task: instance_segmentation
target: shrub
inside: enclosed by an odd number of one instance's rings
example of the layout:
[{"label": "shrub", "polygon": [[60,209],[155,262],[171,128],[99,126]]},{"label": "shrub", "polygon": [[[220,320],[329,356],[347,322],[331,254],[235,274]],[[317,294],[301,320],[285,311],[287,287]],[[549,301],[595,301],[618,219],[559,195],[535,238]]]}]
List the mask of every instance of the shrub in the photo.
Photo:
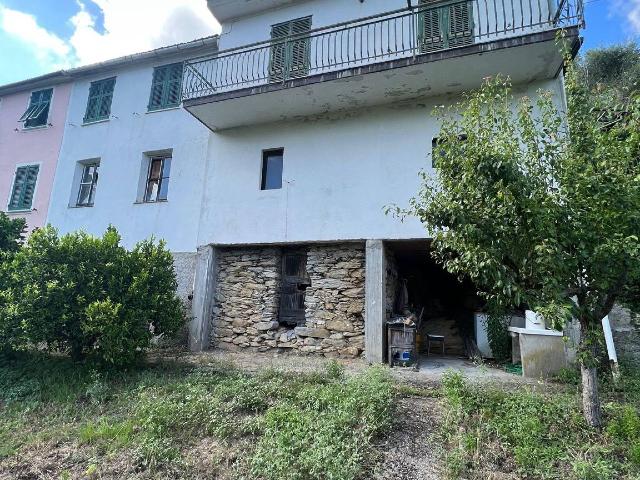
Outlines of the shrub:
[{"label": "shrub", "polygon": [[100,239],[81,232],[68,234],[60,237],[54,228],[46,227],[33,233],[26,244],[13,258],[10,268],[11,277],[5,297],[11,313],[10,317],[20,319],[20,332],[12,332],[12,338],[3,340],[13,346],[26,343],[41,344],[49,350],[69,351],[76,361],[91,355],[106,364],[120,366],[130,364],[140,356],[154,335],[175,333],[181,326],[183,319],[182,305],[175,293],[177,285],[171,256],[163,242],[142,241],[130,252],[120,245],[120,238],[115,228],[109,227]]},{"label": "shrub", "polygon": [[3,212],[0,212],[0,355],[6,354],[13,343],[15,343],[14,339],[18,336],[19,324],[16,318],[12,313],[6,292],[10,276],[10,267],[13,256],[23,242],[26,225],[26,221],[21,218],[12,219]]}]

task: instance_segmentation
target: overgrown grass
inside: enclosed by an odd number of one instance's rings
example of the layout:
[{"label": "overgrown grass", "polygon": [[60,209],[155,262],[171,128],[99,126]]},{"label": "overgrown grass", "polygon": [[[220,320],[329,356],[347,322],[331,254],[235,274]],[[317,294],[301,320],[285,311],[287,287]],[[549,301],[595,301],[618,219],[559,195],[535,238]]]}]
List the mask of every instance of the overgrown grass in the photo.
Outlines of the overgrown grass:
[{"label": "overgrown grass", "polygon": [[118,460],[127,464],[127,472],[143,472],[155,478],[193,478],[196,466],[190,453],[202,442],[216,441],[232,452],[234,445],[241,445],[242,454],[220,459],[211,453],[207,461],[218,462],[212,469],[225,468],[226,477],[276,479],[355,479],[361,474],[373,438],[387,427],[394,391],[392,383],[384,369],[372,369],[358,376],[347,378],[338,362],[331,362],[325,371],[305,375],[272,371],[252,376],[227,365],[199,367],[163,362],[127,372],[99,373],[90,368],[71,364],[66,358],[35,355],[25,355],[0,365],[0,474],[12,474],[12,468],[25,468],[20,459],[47,444],[51,448],[71,447],[76,453],[73,463],[56,465],[58,476],[70,475],[75,478],[91,469],[95,476]]},{"label": "overgrown grass", "polygon": [[[577,388],[566,392],[540,393],[524,387],[515,391],[507,392],[495,387],[481,387],[467,383],[460,374],[449,373],[442,382],[447,411],[444,429],[449,445],[447,464],[450,477],[484,479],[492,471],[511,473],[519,478],[602,480],[640,479],[640,418],[638,410],[640,395],[640,377],[628,371],[617,385],[607,382],[603,383],[606,428],[599,432],[587,427],[581,412]],[[570,373],[564,372],[563,378],[573,383]]]}]

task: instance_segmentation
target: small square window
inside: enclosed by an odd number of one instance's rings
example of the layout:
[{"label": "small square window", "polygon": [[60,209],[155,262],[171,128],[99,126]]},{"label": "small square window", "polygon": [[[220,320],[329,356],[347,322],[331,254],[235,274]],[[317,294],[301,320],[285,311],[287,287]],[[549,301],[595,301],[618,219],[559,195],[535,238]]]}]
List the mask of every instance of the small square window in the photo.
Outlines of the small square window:
[{"label": "small square window", "polygon": [[52,96],[53,88],[46,89],[32,92],[28,108],[18,121],[25,123],[24,124],[24,128],[31,128],[44,126],[47,124]]},{"label": "small square window", "polygon": [[82,172],[76,205],[84,207],[92,207],[94,204],[95,195],[98,179],[99,162],[84,164],[82,168]]},{"label": "small square window", "polygon": [[155,156],[150,158],[149,167],[145,192],[144,202],[148,202],[167,201],[168,189],[172,158],[169,156]]},{"label": "small square window", "polygon": [[261,183],[261,190],[281,189],[282,187],[283,159],[284,151],[283,149],[279,149],[275,150],[263,151]]}]

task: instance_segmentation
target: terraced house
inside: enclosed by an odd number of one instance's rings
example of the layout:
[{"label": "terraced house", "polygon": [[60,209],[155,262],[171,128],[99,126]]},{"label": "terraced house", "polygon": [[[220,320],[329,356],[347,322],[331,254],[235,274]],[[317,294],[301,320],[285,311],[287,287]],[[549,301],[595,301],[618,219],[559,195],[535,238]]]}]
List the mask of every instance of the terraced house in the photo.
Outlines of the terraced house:
[{"label": "terraced house", "polygon": [[535,96],[540,88],[552,91],[560,108],[563,104],[562,58],[556,38],[560,28],[577,51],[582,20],[581,0],[311,0],[307,1],[273,0],[238,2],[208,0],[209,7],[222,26],[218,52],[185,63],[183,107],[212,131],[199,227],[192,339],[193,347],[251,348],[262,351],[281,349],[352,357],[364,352],[369,361],[381,361],[386,357],[385,320],[398,311],[423,312],[425,334],[444,338],[443,350],[448,354],[463,353],[465,337],[473,336],[479,346],[484,344],[479,303],[472,286],[461,284],[433,264],[428,254],[428,233],[414,218],[402,222],[383,213],[385,205],[406,205],[419,188],[418,171],[433,172],[429,154],[437,139],[439,127],[432,108],[455,103],[462,91],[478,87],[486,76],[509,75],[519,94]]},{"label": "terraced house", "polygon": [[21,217],[26,219],[28,231],[44,226],[48,210],[53,178],[63,137],[67,109],[71,87],[71,79],[61,71],[49,75],[0,87],[0,211],[4,211],[11,217]]},{"label": "terraced house", "polygon": [[551,91],[560,109],[564,105],[562,57],[556,38],[561,28],[576,52],[583,20],[581,0],[208,0],[210,10],[223,26],[217,37],[105,63],[76,72],[48,219],[64,231],[82,228],[99,234],[110,222],[118,227],[129,244],[153,234],[166,239],[175,256],[183,294],[192,298],[191,347],[288,351],[340,356],[364,355],[373,362],[386,358],[385,320],[398,311],[422,312],[428,334],[444,338],[443,352],[460,353],[470,335],[480,347],[486,342],[479,320],[481,308],[473,288],[451,278],[428,258],[429,235],[416,220],[401,221],[383,213],[385,205],[406,205],[419,187],[418,171],[434,172],[429,154],[437,141],[439,126],[431,111],[437,106],[454,104],[462,92],[479,86],[486,76],[509,75],[518,94],[535,96],[540,88]]}]

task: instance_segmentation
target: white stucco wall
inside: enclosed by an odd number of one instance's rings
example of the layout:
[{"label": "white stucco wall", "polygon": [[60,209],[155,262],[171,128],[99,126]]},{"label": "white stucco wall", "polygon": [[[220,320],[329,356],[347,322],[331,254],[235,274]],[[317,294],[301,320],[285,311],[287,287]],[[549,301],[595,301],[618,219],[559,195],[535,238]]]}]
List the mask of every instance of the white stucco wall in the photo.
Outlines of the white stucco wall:
[{"label": "white stucco wall", "polygon": [[[72,91],[62,147],[52,193],[48,221],[63,232],[81,229],[93,234],[101,234],[109,224],[115,225],[123,236],[123,242],[129,246],[152,235],[166,240],[170,249],[175,252],[195,252],[207,148],[210,131],[182,108],[146,113],[152,79],[153,67],[181,60],[180,58],[159,60],[157,64],[137,65],[130,68],[107,73],[75,83]],[[146,176],[143,166],[145,152],[161,151],[171,149],[173,156],[167,203],[136,203],[141,176]],[[83,124],[90,82],[117,75],[109,121],[87,125]],[[77,162],[100,158],[100,170],[94,206],[79,208],[73,206],[77,193]]]},{"label": "white stucco wall", "polygon": [[[219,46],[221,50],[238,47],[270,39],[271,25],[302,17],[312,16],[312,28],[316,29],[407,8],[407,0],[367,0],[363,2],[359,0],[309,0],[295,3],[223,23]],[[552,16],[554,0],[472,0],[474,35],[482,41],[493,40],[523,34],[522,28],[526,27],[531,32],[549,28],[548,21]],[[399,32],[388,31],[388,24],[383,24],[382,31],[373,36],[373,29],[364,35],[371,34],[371,41],[377,44],[388,41],[389,36],[404,36]],[[403,29],[405,42],[410,41],[411,28],[406,21]],[[358,33],[352,40],[357,41],[362,32]],[[412,0],[414,7],[418,4],[417,0]],[[341,36],[337,39],[344,41],[345,37]],[[401,28],[399,22],[396,27]]]},{"label": "white stucco wall", "polygon": [[[431,115],[434,106],[455,102],[455,97],[412,101],[407,104],[369,109],[303,121],[233,129],[213,134],[210,140],[208,166],[198,244],[263,243],[378,238],[387,239],[403,239],[427,237],[423,227],[414,219],[407,219],[404,223],[382,212],[385,205],[396,204],[407,207],[410,198],[417,193],[419,185],[418,171],[431,168],[429,154],[433,137],[437,136],[438,122]],[[283,189],[260,191],[262,150],[284,147]],[[553,91],[560,106],[562,102],[560,78],[536,83],[520,89],[519,94],[535,96],[540,88]]]}]

